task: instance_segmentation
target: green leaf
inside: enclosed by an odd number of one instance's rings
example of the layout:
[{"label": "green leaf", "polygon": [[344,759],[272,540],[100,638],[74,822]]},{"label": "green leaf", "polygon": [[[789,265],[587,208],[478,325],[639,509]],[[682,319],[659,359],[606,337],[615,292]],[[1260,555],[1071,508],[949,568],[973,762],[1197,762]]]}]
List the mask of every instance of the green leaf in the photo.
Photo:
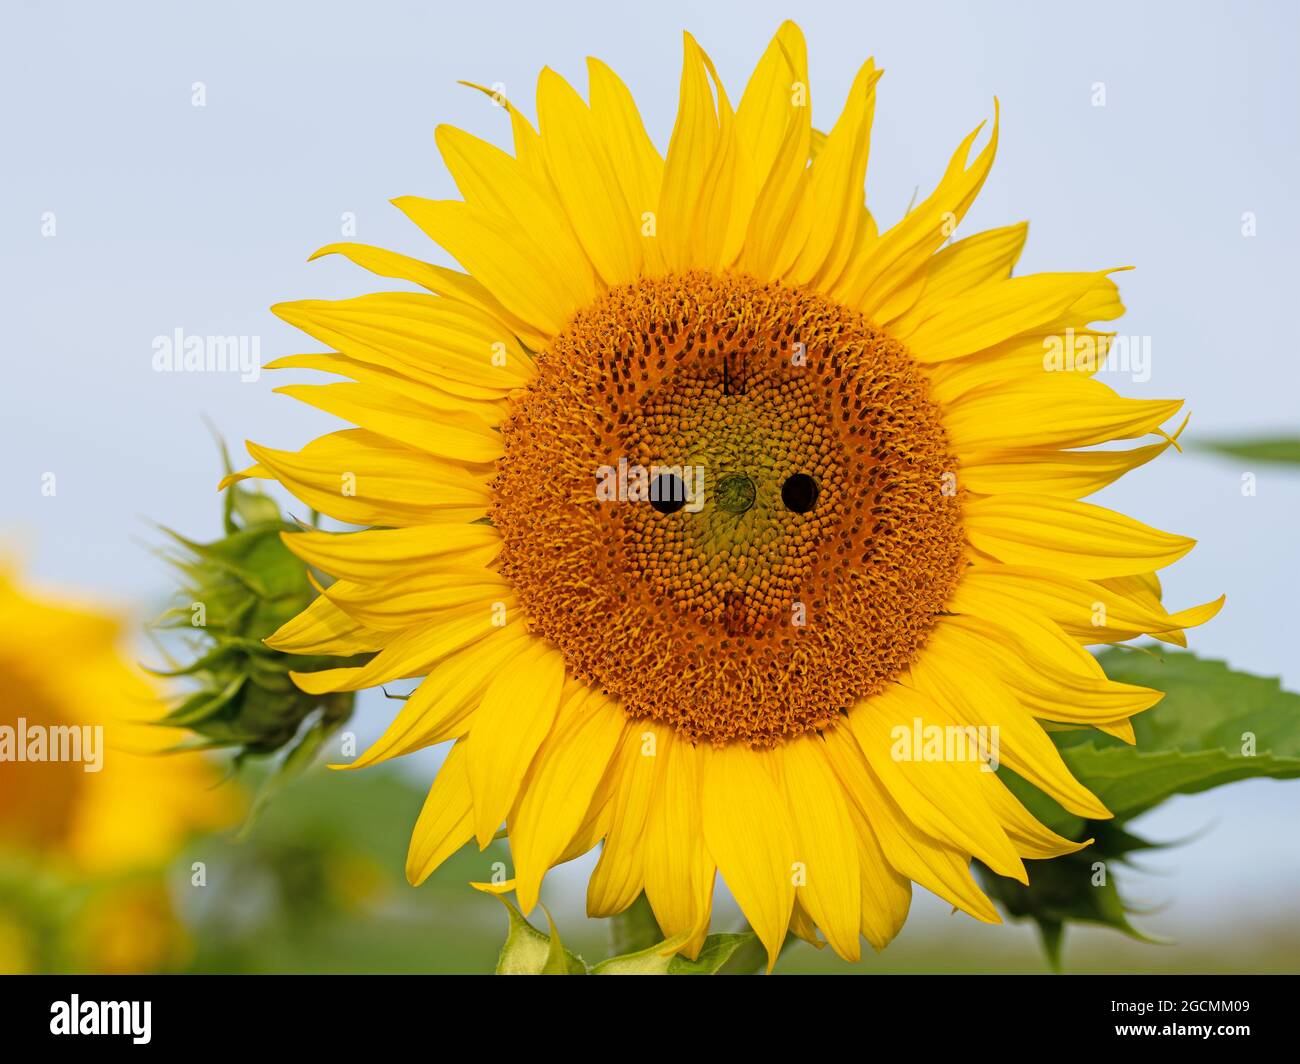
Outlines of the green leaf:
[{"label": "green leaf", "polygon": [[1234,781],[1253,778],[1300,778],[1300,695],[1282,690],[1279,680],[1233,671],[1222,661],[1200,660],[1192,653],[1167,651],[1160,655],[1111,650],[1100,657],[1107,674],[1115,681],[1152,687],[1167,693],[1160,703],[1133,719],[1137,746],[1129,746],[1113,738],[1086,731],[1057,732],[1054,737],[1072,771],[1121,820],[1130,819],[1174,795],[1196,793]]},{"label": "green leaf", "polygon": [[509,925],[506,941],[502,948],[495,971],[496,975],[586,974],[586,966],[580,958],[565,949],[550,914],[546,913],[551,934],[547,935],[534,928],[508,899],[494,890],[480,887],[483,891],[497,898],[507,910]]},{"label": "green leaf", "polygon": [[1194,445],[1196,449],[1258,462],[1293,464],[1300,464],[1300,437],[1277,437],[1242,440],[1209,440],[1197,441]]},{"label": "green leaf", "polygon": [[[1196,793],[1234,781],[1253,778],[1300,778],[1300,695],[1282,690],[1278,680],[1235,671],[1220,661],[1200,659],[1190,652],[1109,649],[1099,657],[1110,679],[1165,691],[1165,699],[1133,718],[1136,746],[1085,728],[1051,732],[1067,766],[1115,815],[1112,821],[1089,821],[1065,811],[1057,802],[1003,767],[998,775],[1040,821],[1071,839],[1093,838],[1093,844],[1076,854],[1028,863],[1029,886],[979,870],[987,886],[1012,916],[1035,919],[1054,967],[1058,965],[1062,931],[1071,921],[1103,924],[1142,939],[1130,924],[1112,874],[1129,853],[1152,845],[1125,830],[1125,823],[1175,795]],[[1105,865],[1105,877],[1096,882],[1097,862]]]},{"label": "green leaf", "polygon": [[[1300,777],[1300,695],[1283,690],[1278,679],[1234,671],[1221,661],[1201,659],[1188,652],[1112,649],[1099,656],[1110,679],[1165,691],[1165,697],[1152,708],[1132,718],[1136,740],[1134,747],[1090,729],[1054,731],[1052,737],[1073,774],[1109,808],[1118,822],[1131,819],[1175,795],[1196,793],[1238,780],[1257,778],[1289,779]],[[1063,810],[1059,804],[1003,767],[998,775],[1039,820],[1060,833],[1074,839],[1085,838],[1086,821]]]},{"label": "green leaf", "polygon": [[590,974],[597,975],[670,975],[673,962],[677,957],[673,951],[685,937],[678,936],[672,939],[660,941],[642,950],[611,957],[594,965]]},{"label": "green leaf", "polygon": [[985,888],[1012,917],[1036,921],[1052,968],[1060,971],[1064,930],[1069,923],[1088,923],[1108,926],[1140,941],[1156,942],[1133,927],[1128,918],[1128,911],[1118,891],[1114,873],[1129,852],[1158,847],[1131,834],[1108,820],[1086,824],[1093,844],[1078,852],[1053,859],[1026,861],[1029,884],[997,875],[976,861],[976,870]]},{"label": "green leaf", "polygon": [[717,975],[740,949],[758,940],[752,932],[715,934],[707,937],[697,958],[694,961],[673,952],[685,936],[680,936],[660,942],[640,951],[609,958],[592,967],[592,975]]},{"label": "green leaf", "polygon": [[[707,937],[699,955],[694,961],[678,956],[673,957],[668,974],[677,975],[706,975],[729,974],[727,970],[729,963],[741,958],[744,952],[751,949],[763,950],[756,934],[751,931],[739,933],[718,933]],[[766,962],[765,950],[762,955],[762,963]]]}]

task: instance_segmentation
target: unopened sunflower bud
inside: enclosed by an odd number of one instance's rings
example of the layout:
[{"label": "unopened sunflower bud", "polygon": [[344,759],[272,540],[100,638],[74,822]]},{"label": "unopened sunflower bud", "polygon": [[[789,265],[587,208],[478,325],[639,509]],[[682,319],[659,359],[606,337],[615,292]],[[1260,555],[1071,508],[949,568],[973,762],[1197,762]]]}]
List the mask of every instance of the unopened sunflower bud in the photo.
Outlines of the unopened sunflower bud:
[{"label": "unopened sunflower bud", "polygon": [[196,739],[186,747],[237,748],[237,764],[251,755],[271,754],[297,740],[283,763],[279,777],[311,759],[325,737],[352,715],[352,694],[312,695],[297,688],[289,673],[339,665],[339,659],[284,653],[265,645],[264,640],[308,605],[318,594],[307,567],[284,546],[280,534],[295,527],[283,519],[277,503],[264,493],[235,484],[225,492],[225,537],[203,544],[164,529],[183,549],[169,558],[183,574],[183,588],[178,603],[158,620],[158,627],[192,631],[193,661],[158,675],[187,678],[198,684],[160,723],[193,731]]}]

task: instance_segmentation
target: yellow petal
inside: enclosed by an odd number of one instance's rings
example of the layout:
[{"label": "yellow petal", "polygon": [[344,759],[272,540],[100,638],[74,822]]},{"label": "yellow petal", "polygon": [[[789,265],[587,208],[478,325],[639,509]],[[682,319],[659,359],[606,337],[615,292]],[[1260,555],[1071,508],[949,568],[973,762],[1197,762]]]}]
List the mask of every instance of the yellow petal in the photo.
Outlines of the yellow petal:
[{"label": "yellow petal", "polygon": [[837,954],[847,961],[859,960],[862,894],[856,839],[841,786],[827,763],[823,740],[815,734],[790,741],[778,749],[783,771],[781,775],[789,805],[798,859],[804,866],[804,885],[797,888],[798,896]]},{"label": "yellow petal", "polygon": [[501,533],[490,524],[461,525],[418,526],[404,529],[374,529],[351,533],[316,531],[285,532],[281,537],[288,548],[303,561],[338,578],[361,582],[376,583],[395,579],[425,569],[465,568],[490,562],[500,550]]},{"label": "yellow petal", "polygon": [[825,939],[819,934],[816,924],[802,903],[799,889],[797,887],[789,928],[789,933],[818,949],[822,948],[827,944]]},{"label": "yellow petal", "polygon": [[960,480],[969,490],[986,495],[1009,494],[1036,494],[1078,499],[1095,492],[1162,454],[1173,443],[1170,438],[1159,443],[1123,450],[1095,451],[1064,451],[1046,448],[1034,448],[967,455],[962,458]]},{"label": "yellow petal", "polygon": [[1032,616],[1019,617],[1013,627],[967,616],[946,617],[945,625],[954,640],[965,645],[968,651],[995,665],[1001,678],[1035,716],[1063,722],[1098,725],[1117,722],[1153,706],[1163,697],[1161,691],[1109,681],[1096,659],[1055,625],[1036,621]]},{"label": "yellow petal", "polygon": [[487,846],[510,810],[538,747],[549,732],[556,715],[565,678],[563,655],[540,641],[498,673],[488,684],[467,740],[467,771],[474,800],[474,826],[480,849]]},{"label": "yellow petal", "polygon": [[468,470],[460,464],[438,459],[366,430],[346,430],[319,437],[298,452],[278,451],[247,442],[247,449],[267,476],[273,477],[309,506],[335,519],[352,524],[405,527],[438,523],[467,523],[485,517],[490,500],[487,473]]},{"label": "yellow petal", "polygon": [[589,302],[595,288],[580,271],[571,287],[552,256],[547,256],[517,223],[461,201],[435,201],[413,197],[403,197],[393,201],[414,223],[490,290],[512,315],[523,320],[539,332],[552,337],[560,331],[578,308]]},{"label": "yellow petal", "polygon": [[861,932],[876,951],[883,950],[893,939],[904,924],[910,908],[911,894],[911,881],[896,871],[889,863],[873,829],[854,803],[849,801],[850,817],[854,824],[858,853],[862,893]]},{"label": "yellow petal", "polygon": [[869,59],[858,71],[841,114],[811,170],[808,196],[817,207],[810,215],[807,237],[786,277],[790,283],[803,284],[813,282],[830,289],[842,274],[852,252],[863,207],[864,184],[869,155],[871,126],[874,114],[876,85],[882,73]]},{"label": "yellow petal", "polygon": [[1059,332],[1051,332],[1057,326],[1052,325],[969,356],[931,364],[927,367],[934,401],[945,407],[956,405],[972,393],[984,393],[1016,387],[1051,389],[1057,377],[1093,377],[1105,363],[1114,335],[1089,328],[1077,328],[1073,343],[1084,352],[1068,362],[1056,359],[1053,353],[1056,344],[1064,342]]},{"label": "yellow petal", "polygon": [[758,190],[751,160],[739,139],[733,112],[713,64],[689,33],[684,35],[684,55],[679,107],[666,158],[657,217],[658,234],[666,266],[677,270],[695,266],[718,270],[732,263],[740,251]]},{"label": "yellow petal", "polygon": [[[834,727],[825,732],[829,759],[851,799],[851,811],[859,826],[860,837],[870,834],[878,842],[890,866],[900,875],[918,883],[984,923],[1000,923],[1001,919],[989,900],[975,883],[969,871],[969,858],[919,831],[894,803],[867,764],[858,745],[845,727]],[[870,823],[869,833],[863,826],[863,821]]]},{"label": "yellow petal", "polygon": [[953,448],[960,454],[1025,447],[1084,447],[1112,440],[1139,437],[1158,428],[1181,408],[1182,400],[1143,400],[1124,398],[1097,380],[1069,373],[1043,373],[1034,379],[977,391],[950,403],[943,421]]},{"label": "yellow petal", "polygon": [[987,803],[1022,856],[1033,859],[1048,859],[1082,850],[1091,840],[1076,842],[1063,837],[1041,824],[1010,791],[996,773],[981,773],[979,779]]},{"label": "yellow petal", "polygon": [[572,87],[550,68],[544,68],[538,80],[537,101],[543,153],[554,187],[590,261],[607,285],[628,283],[640,275],[641,251],[637,220],[623,193],[623,188],[589,109]]},{"label": "yellow petal", "polygon": [[664,166],[663,160],[647,134],[631,93],[614,72],[601,61],[589,57],[587,61],[591,115],[599,138],[604,144],[614,165],[614,173],[622,186],[625,201],[632,213],[640,238],[645,273],[652,274],[663,272],[663,256],[654,231],[646,231],[647,216],[653,216],[658,206]]},{"label": "yellow petal", "polygon": [[594,793],[624,729],[625,718],[618,705],[599,692],[582,687],[560,707],[554,727],[539,750],[528,781],[509,826],[516,878],[516,889],[521,911],[526,915],[535,906],[542,878],[563,852],[583,820]]},{"label": "yellow petal", "polygon": [[698,54],[712,81],[717,100],[718,134],[714,151],[701,182],[696,209],[692,245],[692,262],[707,269],[720,270],[731,265],[739,255],[751,218],[759,187],[751,159],[740,140],[732,110],[723,85],[710,58],[697,45]]},{"label": "yellow petal", "polygon": [[[513,227],[517,243],[528,247],[539,260],[563,272],[559,275],[572,292],[588,300],[598,291],[592,265],[561,202],[556,197],[553,184],[493,145],[462,130],[442,124],[434,132],[443,159],[468,204]],[[545,160],[546,152],[543,137],[541,156]]]},{"label": "yellow petal", "polygon": [[982,552],[1008,564],[1050,568],[1070,576],[1092,579],[1120,576],[1166,567],[1179,559],[1196,544],[1193,539],[1162,532],[1126,516],[1092,504],[1044,495],[1000,495],[992,497],[967,499],[964,509],[964,527],[969,542]]},{"label": "yellow petal", "polygon": [[1105,366],[1115,334],[1098,331],[1090,323],[1116,319],[1125,312],[1116,284],[1107,273],[1078,275],[1092,280],[1075,302],[1053,320],[969,355],[928,364],[936,401],[946,405],[967,393],[991,386],[1041,381],[1043,374],[1092,376]]},{"label": "yellow petal", "polygon": [[769,765],[773,753],[732,744],[714,751],[705,774],[703,790],[703,829],[706,844],[732,894],[767,951],[770,971],[778,956],[788,928],[795,896],[793,877],[796,858],[793,835],[786,806],[777,786],[774,768]]},{"label": "yellow petal", "polygon": [[1102,803],[1071,775],[1059,752],[1039,723],[1024,709],[1011,692],[979,659],[967,656],[941,623],[932,633],[922,657],[910,668],[910,685],[930,695],[941,709],[947,709],[958,723],[980,727],[997,727],[1000,761],[1044,791],[1073,813],[1096,820],[1112,816]]},{"label": "yellow petal", "polygon": [[309,261],[331,254],[338,254],[377,275],[410,281],[441,297],[470,305],[503,324],[509,332],[518,337],[534,351],[546,347],[552,337],[539,332],[509,312],[484,285],[467,274],[374,246],[348,242],[339,242],[322,247],[310,256]]},{"label": "yellow petal", "polygon": [[582,856],[596,848],[609,832],[612,819],[612,798],[614,787],[613,780],[608,768],[599,782],[591,798],[586,811],[578,827],[554,864],[563,864]]},{"label": "yellow petal", "polygon": [[[340,668],[307,673],[291,672],[291,676],[300,689],[312,694],[342,691],[354,691],[424,674],[436,661],[500,629],[495,623],[498,603],[485,601],[447,612],[436,621],[397,633],[384,649],[366,664],[358,667]],[[513,606],[513,597],[505,596],[502,605]]]},{"label": "yellow petal", "polygon": [[[395,363],[387,367],[333,353],[306,353],[281,357],[265,364],[264,369],[308,369],[345,377],[356,383],[398,393],[412,402],[429,408],[433,416],[449,413],[454,416],[464,413],[472,414],[489,427],[499,424],[506,414],[503,392],[462,384],[426,371]],[[477,393],[471,396],[465,394],[471,391]]]},{"label": "yellow petal", "polygon": [[610,916],[622,911],[632,904],[643,889],[643,832],[654,791],[660,746],[660,729],[643,721],[628,721],[614,765],[618,781],[612,800],[611,825],[598,862],[589,882],[587,908],[589,915],[596,917]]},{"label": "yellow petal", "polygon": [[902,338],[910,335],[918,325],[943,309],[950,301],[1008,278],[1023,249],[1029,225],[1023,222],[1015,225],[985,231],[955,242],[935,254],[927,267],[924,287],[915,305],[891,324],[891,333]]},{"label": "yellow petal", "polygon": [[788,20],[782,23],[760,59],[736,109],[737,134],[753,160],[755,173],[764,179],[780,156],[787,129],[797,112],[801,124],[806,124],[811,110],[811,101],[808,96],[806,43],[799,26]]},{"label": "yellow petal", "polygon": [[[1162,616],[1168,615],[1162,603],[1162,595],[1158,575],[1154,572],[1146,572],[1096,581],[1099,585],[1150,612]],[[1175,628],[1170,630],[1150,632],[1154,639],[1184,648],[1188,645],[1182,628]],[[1223,600],[1222,595],[1216,604],[1206,604],[1213,607],[1213,612],[1206,614],[1205,621],[1216,613]]]},{"label": "yellow petal", "polygon": [[358,769],[410,753],[449,739],[462,737],[469,729],[481,697],[491,680],[508,661],[524,653],[535,640],[522,625],[508,625],[452,654],[436,665],[420,684],[401,704],[401,708],[382,736],[351,763],[331,767]]},{"label": "yellow petal", "polygon": [[897,224],[857,250],[831,294],[879,323],[888,323],[911,307],[924,287],[927,265],[932,254],[940,248],[976,197],[992,165],[998,138],[998,115],[995,100],[995,118],[989,143],[968,168],[967,163],[972,145],[982,129],[982,123],[957,148],[936,190]]},{"label": "yellow petal", "polygon": [[1054,320],[1077,302],[1107,271],[1096,273],[1042,273],[1010,278],[949,300],[939,309],[909,332],[896,332],[914,356],[923,363],[941,362],[978,352],[1031,331]]},{"label": "yellow petal", "polygon": [[928,761],[913,755],[913,737],[927,728],[945,729],[953,720],[927,695],[895,684],[858,704],[849,713],[848,722],[874,774],[900,808],[919,829],[954,848],[980,858],[999,874],[1027,882],[1026,874],[1019,857],[982,798],[976,775],[984,770],[982,764],[971,762]]},{"label": "yellow petal", "polygon": [[749,151],[759,191],[738,267],[764,280],[777,280],[791,268],[806,238],[812,213],[808,197],[808,162],[811,150],[811,110],[805,41],[799,28],[789,21],[782,24],[760,61],[737,108],[736,122],[739,138]]},{"label": "yellow petal", "polygon": [[493,603],[510,597],[512,585],[492,570],[480,569],[476,572],[415,572],[388,582],[359,584],[340,580],[322,592],[341,609],[360,623],[376,630],[398,632],[438,620],[452,611],[474,604]]},{"label": "yellow petal", "polygon": [[477,414],[466,411],[436,411],[404,397],[398,392],[363,384],[340,383],[324,385],[289,385],[275,389],[276,393],[286,395],[351,422],[359,427],[385,436],[435,456],[461,462],[483,464],[495,461],[504,452],[500,434]]},{"label": "yellow petal", "polygon": [[1213,617],[1222,606],[1223,598],[1171,615],[1157,602],[1136,601],[1098,582],[1066,576],[1055,571],[1029,567],[978,564],[968,567],[949,604],[954,612],[974,614],[1005,625],[1013,622],[1016,614],[1030,609],[1060,625],[1067,633],[1085,643],[1121,642],[1143,634],[1156,634],[1199,625]]},{"label": "yellow petal", "polygon": [[419,886],[447,858],[459,850],[472,836],[471,818],[472,805],[465,765],[465,743],[457,743],[449,751],[433,782],[412,834],[406,865],[406,876],[412,886]]},{"label": "yellow petal", "polygon": [[536,371],[532,360],[521,348],[511,329],[496,317],[460,301],[418,293],[389,292],[339,300],[306,300],[279,304],[272,308],[279,317],[348,356],[425,381],[453,394],[472,399],[499,398],[531,381]]},{"label": "yellow petal", "polygon": [[489,97],[494,104],[502,108],[510,119],[516,159],[522,170],[537,181],[545,178],[545,167],[541,152],[540,137],[526,117],[514,106],[506,95],[498,88],[483,86],[467,80],[462,80],[458,83],[473,89]]},{"label": "yellow petal", "polygon": [[288,654],[347,656],[379,650],[392,638],[390,634],[367,628],[343,612],[324,595],[319,595],[301,612],[285,623],[266,640],[267,645]]},{"label": "yellow petal", "polygon": [[682,950],[689,956],[696,956],[707,933],[716,866],[704,844],[700,812],[701,778],[708,752],[666,732],[660,738],[658,758],[660,764],[653,798],[647,811],[644,838],[643,864],[646,895],[662,931],[668,939],[684,934],[688,940]]},{"label": "yellow petal", "polygon": [[717,149],[719,137],[718,120],[701,50],[690,34],[685,34],[678,110],[668,147],[657,213],[657,229],[665,264],[670,269],[685,269],[693,264],[693,243],[696,215],[708,167]]}]

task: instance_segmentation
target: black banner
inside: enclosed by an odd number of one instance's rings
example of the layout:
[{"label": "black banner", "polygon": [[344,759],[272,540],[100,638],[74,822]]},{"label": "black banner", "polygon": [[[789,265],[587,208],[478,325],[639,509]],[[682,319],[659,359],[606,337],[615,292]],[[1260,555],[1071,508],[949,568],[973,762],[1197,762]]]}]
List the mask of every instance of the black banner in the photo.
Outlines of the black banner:
[{"label": "black banner", "polygon": [[464,976],[31,976],[0,979],[0,1017],[7,1060],[33,1059],[8,1050],[81,1049],[92,1052],[111,1044],[132,1051],[200,1049],[206,1054],[221,1050],[376,1051],[403,1046],[426,1057],[452,1052],[463,1059],[477,1039],[505,1039],[499,1050],[519,1057],[533,1052],[605,1059],[662,1052],[693,1058],[717,1051],[729,1059],[740,1044],[756,1038],[769,1053],[778,1045],[825,1047],[832,1031],[846,1054],[866,1057],[887,1046],[893,1054],[909,1044],[919,1053],[947,1046],[1016,1052],[1070,1050],[1132,1043],[1135,1052],[1202,1046],[1215,1053],[1267,1051],[1295,1033],[1298,980],[1291,976],[880,976],[832,988],[824,978],[717,980],[705,987],[680,980],[641,980],[635,988],[596,978],[579,983]]}]

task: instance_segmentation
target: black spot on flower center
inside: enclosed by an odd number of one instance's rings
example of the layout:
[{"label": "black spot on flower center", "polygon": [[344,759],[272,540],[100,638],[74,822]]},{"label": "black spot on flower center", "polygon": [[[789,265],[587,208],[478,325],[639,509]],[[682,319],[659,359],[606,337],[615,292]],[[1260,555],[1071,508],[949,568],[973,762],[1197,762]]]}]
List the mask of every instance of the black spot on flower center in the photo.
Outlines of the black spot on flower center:
[{"label": "black spot on flower center", "polygon": [[815,506],[819,491],[817,483],[813,477],[803,473],[795,473],[788,477],[781,488],[782,501],[790,511],[801,514],[809,512]]}]

